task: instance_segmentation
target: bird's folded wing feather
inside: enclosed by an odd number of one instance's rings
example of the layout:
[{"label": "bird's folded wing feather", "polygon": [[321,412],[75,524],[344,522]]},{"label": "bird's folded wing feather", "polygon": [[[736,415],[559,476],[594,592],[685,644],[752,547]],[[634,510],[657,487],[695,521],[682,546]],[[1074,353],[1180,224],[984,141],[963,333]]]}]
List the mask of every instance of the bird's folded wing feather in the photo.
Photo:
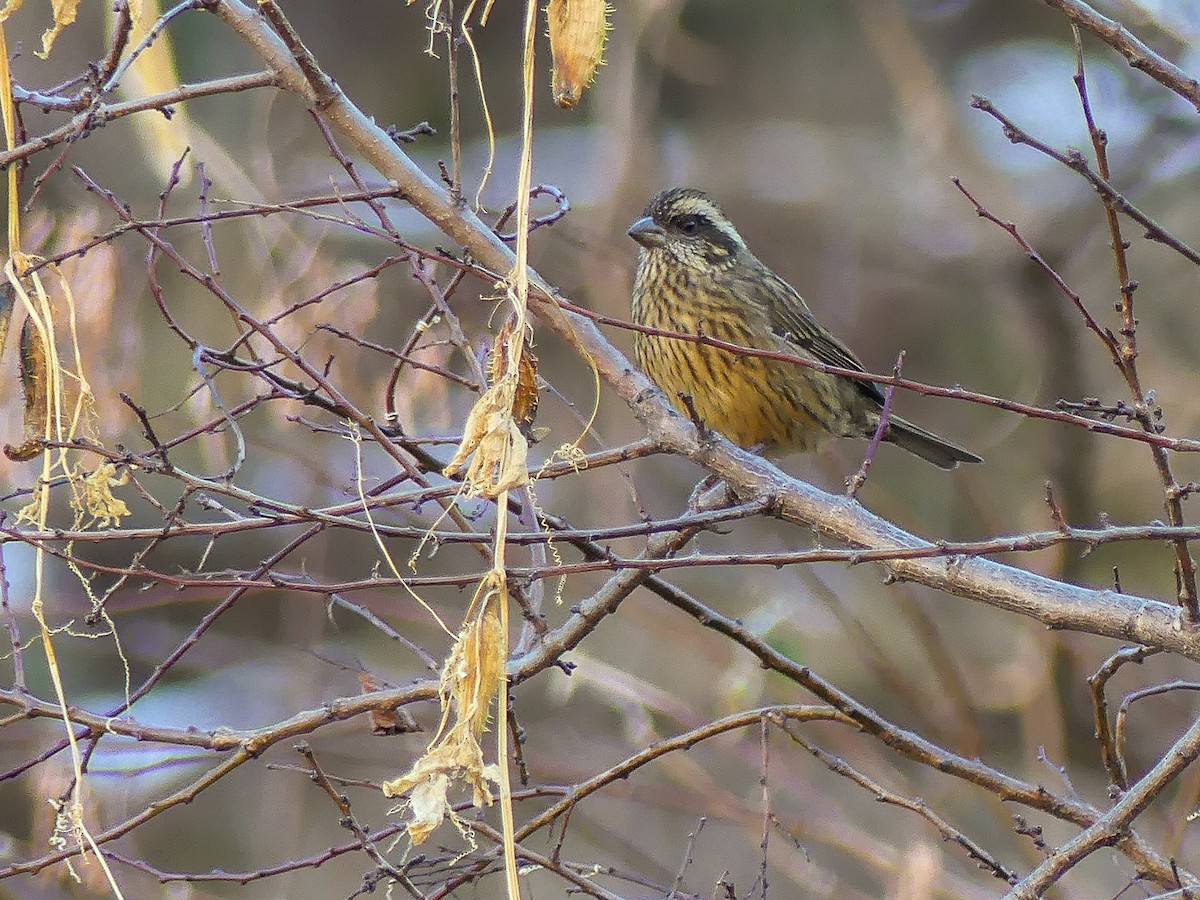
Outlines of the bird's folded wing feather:
[{"label": "bird's folded wing feather", "polygon": [[[786,344],[819,362],[838,367],[863,372],[867,371],[851,350],[835,337],[816,323],[802,298],[785,282],[775,276],[761,290],[760,300],[765,302],[772,329]],[[856,385],[869,397],[882,405],[884,396],[878,384],[860,380]],[[780,302],[783,296],[792,302]]]}]

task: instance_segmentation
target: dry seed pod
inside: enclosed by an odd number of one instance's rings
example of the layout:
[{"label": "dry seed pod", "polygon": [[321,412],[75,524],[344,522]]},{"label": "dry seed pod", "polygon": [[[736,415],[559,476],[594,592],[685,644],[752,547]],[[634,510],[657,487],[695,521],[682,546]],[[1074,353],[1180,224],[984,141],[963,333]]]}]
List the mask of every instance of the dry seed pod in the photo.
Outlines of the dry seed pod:
[{"label": "dry seed pod", "polygon": [[[532,430],[539,403],[539,395],[537,379],[538,359],[527,344],[523,349],[518,370],[518,375],[512,410],[513,418],[519,430],[532,443],[537,441]],[[501,328],[495,340],[488,362],[488,383],[494,385],[503,374],[514,324],[511,316]]]},{"label": "dry seed pod", "polygon": [[601,61],[608,27],[607,18],[609,10],[606,0],[549,0],[547,15],[552,55],[552,91],[555,102],[562,108],[573,108],[578,102],[585,88],[590,84]]},{"label": "dry seed pod", "polygon": [[5,444],[4,453],[10,460],[25,461],[35,458],[42,450],[42,442],[45,436],[47,401],[46,393],[49,384],[47,355],[44,341],[31,319],[26,318],[21,331],[19,370],[24,392],[25,408],[25,437],[21,444],[14,446]]}]

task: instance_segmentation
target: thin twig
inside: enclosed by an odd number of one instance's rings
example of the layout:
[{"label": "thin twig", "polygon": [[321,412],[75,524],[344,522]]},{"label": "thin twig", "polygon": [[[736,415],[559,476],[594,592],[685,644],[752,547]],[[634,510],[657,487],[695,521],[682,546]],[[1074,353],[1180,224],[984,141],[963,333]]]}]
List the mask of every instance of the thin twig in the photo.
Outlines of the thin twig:
[{"label": "thin twig", "polygon": [[1131,662],[1140,664],[1147,658],[1161,651],[1140,646],[1122,648],[1110,656],[1088,680],[1092,699],[1096,738],[1100,748],[1101,759],[1112,784],[1124,791],[1128,786],[1126,767],[1117,743],[1114,738],[1108,716],[1108,704],[1105,690],[1108,682],[1124,664]]},{"label": "thin twig", "polygon": [[[862,463],[857,473],[847,480],[847,496],[853,500],[865,482],[871,467],[875,453],[888,429],[896,384],[888,384],[884,392],[884,400],[879,415],[879,420],[868,446]],[[893,377],[899,379],[905,354],[902,349],[893,368]]]},{"label": "thin twig", "polygon": [[[1045,861],[1016,885],[1004,900],[1036,900],[1071,869],[1096,850],[1120,842],[1134,819],[1200,755],[1200,720],[1196,720],[1162,758],[1156,766],[1126,792],[1116,804],[1076,836],[1047,857]],[[1200,887],[1200,881],[1186,875],[1188,887]]]}]

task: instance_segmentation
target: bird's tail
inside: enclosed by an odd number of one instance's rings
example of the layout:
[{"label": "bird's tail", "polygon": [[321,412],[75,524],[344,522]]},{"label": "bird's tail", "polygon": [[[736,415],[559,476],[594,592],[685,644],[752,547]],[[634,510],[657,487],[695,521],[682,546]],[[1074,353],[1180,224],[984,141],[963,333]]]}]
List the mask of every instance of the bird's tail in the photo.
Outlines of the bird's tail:
[{"label": "bird's tail", "polygon": [[889,421],[889,427],[883,439],[943,469],[955,469],[960,462],[980,463],[984,460],[975,454],[909,422],[901,418],[892,416]]}]

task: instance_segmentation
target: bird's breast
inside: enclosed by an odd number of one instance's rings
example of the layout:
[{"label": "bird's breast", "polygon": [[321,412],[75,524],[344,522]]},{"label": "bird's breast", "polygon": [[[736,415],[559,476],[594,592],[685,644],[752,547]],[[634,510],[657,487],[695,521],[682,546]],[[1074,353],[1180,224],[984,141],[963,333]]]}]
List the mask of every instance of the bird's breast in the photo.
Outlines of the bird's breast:
[{"label": "bird's breast", "polygon": [[[813,450],[826,436],[847,431],[842,419],[840,396],[843,388],[836,379],[786,362],[741,354],[736,351],[660,334],[636,332],[634,344],[637,364],[683,414],[695,413],[703,423],[744,448],[763,446],[783,452]],[[659,331],[712,338],[733,345],[763,350],[779,350],[779,340],[773,335],[764,311],[729,291],[715,289],[694,272],[669,270],[656,272],[653,266],[642,266],[635,286],[633,310],[635,322]]]}]

